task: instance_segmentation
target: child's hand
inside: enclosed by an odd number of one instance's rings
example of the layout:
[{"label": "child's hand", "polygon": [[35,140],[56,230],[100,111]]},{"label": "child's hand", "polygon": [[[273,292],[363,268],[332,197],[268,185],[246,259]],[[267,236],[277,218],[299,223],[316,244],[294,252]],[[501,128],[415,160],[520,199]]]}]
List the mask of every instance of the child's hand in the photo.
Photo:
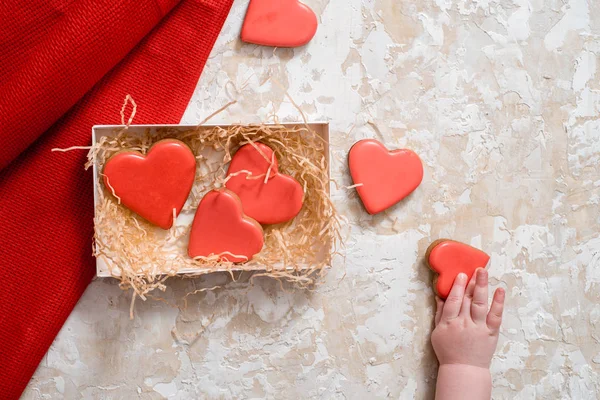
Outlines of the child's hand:
[{"label": "child's hand", "polygon": [[505,294],[504,289],[500,288],[496,290],[491,307],[488,314],[488,272],[484,269],[478,269],[473,276],[465,290],[467,275],[459,274],[455,281],[450,293],[445,302],[436,296],[437,308],[435,318],[435,328],[432,334],[432,344],[439,361],[440,365],[451,364],[458,364],[489,368],[490,363],[498,341],[499,329],[501,324]]},{"label": "child's hand", "polygon": [[505,295],[504,289],[500,288],[496,290],[491,306],[488,313],[488,272],[484,269],[478,269],[465,289],[467,277],[464,273],[458,275],[446,301],[436,298],[437,308],[435,319],[435,328],[432,334],[432,344],[440,364],[436,395],[436,399],[489,399],[491,394],[491,381],[489,366],[497,344],[502,317]]}]

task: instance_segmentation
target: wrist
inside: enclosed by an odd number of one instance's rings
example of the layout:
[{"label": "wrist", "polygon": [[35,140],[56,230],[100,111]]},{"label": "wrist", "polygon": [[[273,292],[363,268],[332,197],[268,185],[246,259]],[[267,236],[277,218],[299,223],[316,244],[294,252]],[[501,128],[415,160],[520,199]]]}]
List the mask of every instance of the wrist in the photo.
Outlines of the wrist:
[{"label": "wrist", "polygon": [[491,376],[489,368],[474,365],[464,364],[443,364],[439,366],[436,388],[436,400],[470,399],[476,400],[491,399]]},{"label": "wrist", "polygon": [[481,365],[470,364],[464,363],[440,363],[439,368],[440,372],[442,369],[447,369],[459,371],[467,371],[472,373],[481,374],[490,373],[489,368]]}]

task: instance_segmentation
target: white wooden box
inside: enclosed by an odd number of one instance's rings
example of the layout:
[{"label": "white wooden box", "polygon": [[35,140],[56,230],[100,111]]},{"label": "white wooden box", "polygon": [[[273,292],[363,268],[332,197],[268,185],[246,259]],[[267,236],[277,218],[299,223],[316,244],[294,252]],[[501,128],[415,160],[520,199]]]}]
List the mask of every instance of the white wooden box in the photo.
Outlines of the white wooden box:
[{"label": "white wooden box", "polygon": [[[330,175],[329,142],[329,124],[325,122],[308,123],[308,128],[323,138],[326,144],[325,149],[325,155],[327,166],[327,174]],[[157,129],[162,128],[178,129],[184,131],[197,127],[197,125],[131,125],[128,129],[128,133],[137,133],[142,134],[148,130],[151,135],[155,133]],[[95,146],[103,136],[114,136],[118,132],[124,128],[120,125],[97,125],[92,127],[92,142]],[[97,277],[106,277],[119,276],[118,271],[111,267],[103,257],[97,257],[96,262]],[[99,194],[102,189],[99,177],[100,172],[97,164],[93,164],[94,188],[94,201],[96,210],[99,199]],[[224,271],[220,269],[186,268],[178,271],[178,274],[197,274]],[[193,213],[182,211],[174,223],[178,225],[187,225],[192,223],[194,215]],[[276,125],[290,128],[307,126],[302,123],[285,123]],[[227,127],[231,125],[215,124],[206,124],[202,127]],[[226,269],[228,271],[249,270],[246,268],[233,268]],[[323,248],[331,249],[331,243],[326,243]],[[323,257],[328,256],[329,250],[323,252]],[[258,266],[254,269],[259,271],[265,269]],[[329,183],[326,188],[328,193],[330,189]],[[176,134],[173,138],[177,138]]]}]

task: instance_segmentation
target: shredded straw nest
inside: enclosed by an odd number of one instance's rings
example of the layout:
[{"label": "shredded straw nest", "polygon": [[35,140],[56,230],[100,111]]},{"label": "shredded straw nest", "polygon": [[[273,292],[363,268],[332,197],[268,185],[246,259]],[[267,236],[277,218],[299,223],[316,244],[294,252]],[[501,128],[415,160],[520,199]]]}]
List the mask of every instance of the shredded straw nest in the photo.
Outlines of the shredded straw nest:
[{"label": "shredded straw nest", "polygon": [[[141,135],[125,128],[115,130],[114,135],[103,137],[90,148],[88,166],[95,164],[98,172],[95,230],[94,255],[104,260],[113,276],[119,278],[123,289],[131,287],[136,295],[144,299],[149,292],[155,289],[165,290],[164,281],[173,275],[196,276],[217,271],[259,271],[254,276],[264,275],[293,282],[303,287],[311,286],[326,270],[341,243],[340,219],[329,197],[328,149],[325,140],[307,125],[299,125],[292,128],[277,124],[269,125],[198,126],[186,130],[180,127],[160,127],[152,134],[149,128]],[[227,165],[238,148],[246,143],[262,142],[273,149],[278,160],[280,172],[293,176],[304,188],[304,205],[299,215],[291,221],[283,224],[264,226],[265,244],[262,251],[247,263],[235,263],[220,261],[218,256],[193,259],[186,255],[191,219],[203,195],[211,190],[223,187],[226,180]],[[119,199],[103,184],[101,172],[106,161],[117,152],[125,150],[138,151],[145,154],[154,143],[165,138],[179,139],[191,148],[197,159],[197,171],[193,189],[175,225],[168,231],[155,227],[120,204]],[[188,222],[181,223],[182,216],[188,214]]]}]

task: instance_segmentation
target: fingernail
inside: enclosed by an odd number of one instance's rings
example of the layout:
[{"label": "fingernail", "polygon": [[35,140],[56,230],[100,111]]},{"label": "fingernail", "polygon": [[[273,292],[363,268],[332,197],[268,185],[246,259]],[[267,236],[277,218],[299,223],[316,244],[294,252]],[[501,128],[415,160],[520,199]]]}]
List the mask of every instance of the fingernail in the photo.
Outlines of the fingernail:
[{"label": "fingernail", "polygon": [[459,273],[457,277],[457,280],[462,283],[462,282],[466,281],[467,277],[468,276],[464,273]]},{"label": "fingernail", "polygon": [[476,279],[477,283],[485,283],[484,281],[486,277],[487,271],[484,269],[478,269]]},{"label": "fingernail", "polygon": [[497,289],[498,293],[498,300],[503,301],[505,297],[505,290],[503,288],[499,288]]}]

